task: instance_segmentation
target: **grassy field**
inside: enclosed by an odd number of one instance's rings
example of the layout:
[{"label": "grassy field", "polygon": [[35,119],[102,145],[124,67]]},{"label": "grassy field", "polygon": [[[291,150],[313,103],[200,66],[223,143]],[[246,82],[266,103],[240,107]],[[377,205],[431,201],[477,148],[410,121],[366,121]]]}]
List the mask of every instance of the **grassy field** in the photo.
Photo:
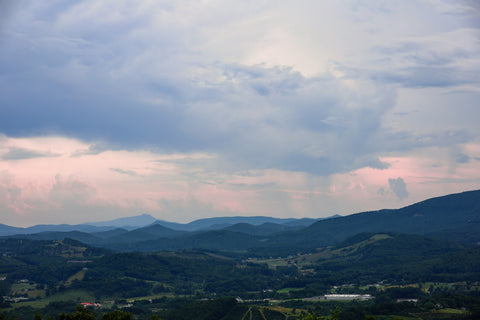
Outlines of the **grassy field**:
[{"label": "grassy field", "polygon": [[36,288],[36,287],[28,283],[14,283],[16,284],[12,284],[11,291],[13,294],[17,294],[18,295],[27,293],[30,290],[35,290]]},{"label": "grassy field", "polygon": [[441,313],[454,314],[466,314],[467,312],[466,310],[456,309],[448,308],[444,308],[446,309],[441,309],[437,311]]},{"label": "grassy field", "polygon": [[35,308],[42,308],[51,302],[56,301],[74,301],[79,303],[84,302],[95,302],[95,297],[91,294],[83,290],[69,290],[63,293],[58,293],[54,295],[37,300],[14,303],[12,305],[13,308],[16,308],[24,306],[29,306]]},{"label": "grassy field", "polygon": [[192,297],[189,295],[183,295],[166,292],[168,293],[163,293],[152,295],[145,296],[139,297],[128,298],[125,300],[129,303],[132,303],[136,301],[152,300],[156,299],[160,299],[165,297],[168,298],[185,298]]},{"label": "grassy field", "polygon": [[276,293],[284,294],[294,291],[299,291],[304,289],[302,288],[284,288],[276,291],[278,292]]},{"label": "grassy field", "polygon": [[418,315],[418,319],[425,320],[445,320],[458,319],[458,316],[461,316],[466,314],[467,312],[463,310],[455,309],[440,309],[442,310],[438,310],[416,314],[414,315]]},{"label": "grassy field", "polygon": [[270,268],[274,269],[278,267],[282,267],[292,265],[296,265],[300,271],[310,267],[312,263],[314,263],[320,260],[329,259],[333,257],[341,257],[355,252],[359,249],[375,242],[393,237],[386,234],[377,234],[368,239],[350,246],[337,249],[333,249],[329,247],[321,249],[314,253],[303,254],[284,258],[256,259],[252,259],[250,262],[263,264],[267,264]]},{"label": "grassy field", "polygon": [[83,270],[81,270],[76,273],[68,278],[65,284],[68,286],[75,280],[79,280],[79,281],[83,280],[85,275],[86,271],[84,268]]},{"label": "grassy field", "polygon": [[275,307],[270,306],[269,309],[279,312],[283,313],[286,316],[297,316],[303,312],[307,313],[307,310],[303,309],[295,309],[282,307],[278,306],[273,306]]}]

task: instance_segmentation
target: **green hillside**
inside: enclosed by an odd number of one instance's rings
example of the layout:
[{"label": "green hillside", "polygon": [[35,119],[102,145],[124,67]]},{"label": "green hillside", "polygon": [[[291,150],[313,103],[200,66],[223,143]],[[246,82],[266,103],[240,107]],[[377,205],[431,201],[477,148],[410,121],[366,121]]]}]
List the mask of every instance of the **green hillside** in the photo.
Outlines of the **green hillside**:
[{"label": "green hillside", "polygon": [[[23,314],[23,318],[32,318],[34,310],[42,310],[43,314],[52,314],[53,310],[74,310],[75,305],[87,299],[118,307],[133,305],[125,310],[136,315],[136,319],[146,319],[157,312],[164,319],[297,319],[302,314],[295,309],[314,307],[321,314],[326,314],[335,306],[334,302],[314,302],[316,297],[330,293],[372,293],[381,300],[358,303],[342,302],[342,312],[389,314],[395,311],[412,312],[412,306],[394,305],[396,297],[423,299],[422,305],[415,307],[416,312],[431,312],[435,305],[428,302],[439,289],[452,291],[456,296],[476,293],[480,288],[480,247],[470,247],[417,235],[393,233],[362,233],[349,238],[335,246],[318,248],[310,252],[283,257],[259,258],[246,258],[246,252],[187,251],[142,253],[138,252],[114,253],[89,247],[73,240],[57,241],[10,240],[0,242],[4,254],[0,258],[0,272],[6,279],[0,282],[2,294],[10,299],[27,296],[28,301],[5,304],[9,315]],[[462,298],[449,298],[441,303],[461,313],[460,307],[473,308],[477,300],[470,300]],[[394,294],[389,292],[390,288],[413,288]],[[275,308],[269,301],[275,301],[283,308]],[[237,302],[227,297],[242,297]],[[380,307],[386,301],[392,305]],[[106,313],[109,309],[96,311]]]},{"label": "green hillside", "polygon": [[451,232],[453,240],[472,244],[480,242],[480,190],[477,190],[430,199],[404,208],[393,210],[382,210],[355,214],[347,216],[319,221],[299,231],[281,234],[269,240],[268,244],[273,245],[305,247],[318,247],[338,243],[354,235],[365,232],[396,232],[401,233],[437,236],[447,240]]}]

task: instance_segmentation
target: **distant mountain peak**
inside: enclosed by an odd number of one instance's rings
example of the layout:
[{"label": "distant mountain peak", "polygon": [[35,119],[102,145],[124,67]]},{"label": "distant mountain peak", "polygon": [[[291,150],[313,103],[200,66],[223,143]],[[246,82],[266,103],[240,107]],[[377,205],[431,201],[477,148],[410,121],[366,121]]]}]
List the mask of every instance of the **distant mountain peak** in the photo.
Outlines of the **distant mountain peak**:
[{"label": "distant mountain peak", "polygon": [[149,225],[158,220],[149,214],[145,213],[143,214],[131,217],[125,217],[119,218],[112,220],[99,222],[87,223],[88,225],[97,226],[105,226],[121,228],[130,229],[142,227]]}]

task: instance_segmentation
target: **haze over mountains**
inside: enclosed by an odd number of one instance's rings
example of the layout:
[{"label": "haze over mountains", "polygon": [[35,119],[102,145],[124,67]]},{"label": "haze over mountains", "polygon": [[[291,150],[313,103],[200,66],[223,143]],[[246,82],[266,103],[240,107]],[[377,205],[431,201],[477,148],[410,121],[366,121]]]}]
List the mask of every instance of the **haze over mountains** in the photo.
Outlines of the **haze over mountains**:
[{"label": "haze over mountains", "polygon": [[16,228],[0,224],[0,236],[41,240],[55,240],[69,238],[93,245],[117,251],[145,251],[191,249],[196,248],[214,250],[286,250],[309,249],[327,245],[337,244],[354,235],[367,232],[391,232],[421,235],[444,240],[456,241],[466,244],[476,244],[480,242],[480,190],[476,190],[429,199],[403,208],[366,212],[345,216],[336,216],[321,220],[309,219],[283,219],[268,217],[221,217],[198,220],[185,224],[157,220],[148,214],[109,221],[78,225],[40,225],[27,228]]},{"label": "haze over mountains", "polygon": [[[25,228],[16,227],[0,224],[0,236],[4,236],[18,234],[31,234],[43,232],[68,232],[72,231],[91,232],[101,232],[119,228],[127,230],[132,230],[148,226],[153,224],[157,224],[173,230],[188,231],[192,231],[220,229],[242,223],[252,225],[259,225],[267,223],[282,225],[289,227],[300,227],[309,225],[316,221],[321,220],[326,218],[317,219],[305,218],[300,219],[290,218],[285,219],[269,217],[259,216],[246,217],[242,216],[234,217],[219,217],[200,219],[184,224],[155,219],[155,218],[148,214],[143,214],[137,216],[121,218],[108,221],[95,222],[73,225],[66,224],[54,225],[37,225]],[[340,217],[337,215],[329,218]]]}]

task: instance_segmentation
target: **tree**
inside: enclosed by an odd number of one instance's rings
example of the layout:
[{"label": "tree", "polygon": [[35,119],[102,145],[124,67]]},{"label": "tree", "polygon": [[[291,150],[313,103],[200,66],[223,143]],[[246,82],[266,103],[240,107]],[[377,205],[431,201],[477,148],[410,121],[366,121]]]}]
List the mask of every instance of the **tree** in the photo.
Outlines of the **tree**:
[{"label": "tree", "polygon": [[306,315],[302,317],[302,320],[324,320],[324,318],[320,316],[318,316],[314,313],[310,313],[306,314]]},{"label": "tree", "polygon": [[325,316],[318,316],[314,313],[309,313],[302,317],[301,319],[304,320],[339,320],[340,310],[337,305],[335,308],[336,309],[331,310],[330,315],[323,317]]},{"label": "tree", "polygon": [[114,310],[116,311],[106,313],[102,316],[102,320],[132,320],[133,318],[132,314],[131,313],[120,310]]},{"label": "tree", "polygon": [[94,314],[92,310],[89,309],[82,306],[77,306],[75,312],[71,314],[60,314],[59,317],[60,320],[96,320],[95,314]]}]

